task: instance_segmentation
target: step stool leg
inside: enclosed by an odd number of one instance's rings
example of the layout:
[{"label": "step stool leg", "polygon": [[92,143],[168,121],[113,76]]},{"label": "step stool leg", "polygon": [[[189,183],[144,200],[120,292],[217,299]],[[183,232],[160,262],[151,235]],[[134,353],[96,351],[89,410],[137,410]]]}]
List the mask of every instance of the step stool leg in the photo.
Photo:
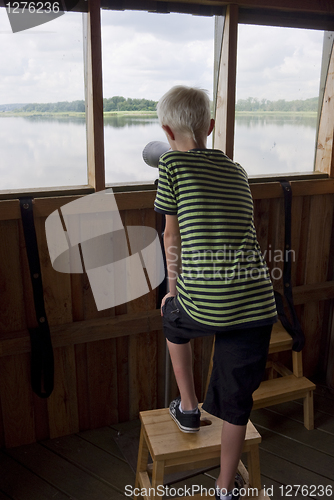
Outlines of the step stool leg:
[{"label": "step stool leg", "polygon": [[161,485],[163,485],[164,475],[164,469],[165,463],[162,459],[162,461],[156,461],[156,459],[153,463],[152,476],[152,481],[151,479],[152,487],[152,495],[150,495],[150,498],[155,499],[159,496],[161,495],[160,491],[157,491],[157,487]]},{"label": "step stool leg", "polygon": [[165,462],[163,461],[159,461],[155,460],[153,463],[152,476],[152,487],[155,488],[160,485],[163,485],[164,475],[164,468]]},{"label": "step stool leg", "polygon": [[309,430],[313,430],[314,428],[314,410],[313,395],[313,391],[309,391],[303,401],[304,413],[304,426]]},{"label": "step stool leg", "polygon": [[247,462],[249,477],[249,483],[251,488],[257,488],[259,492],[262,488],[261,484],[260,463],[259,452],[259,448],[257,444],[250,447],[250,449],[247,454]]},{"label": "step stool leg", "polygon": [[[138,454],[137,467],[135,482],[135,488],[139,488],[140,486],[139,476],[141,472],[146,472],[148,460],[149,452],[146,440],[146,439],[144,427],[142,424],[141,428],[139,446]],[[133,500],[135,500],[140,497],[136,495],[135,495]]]}]

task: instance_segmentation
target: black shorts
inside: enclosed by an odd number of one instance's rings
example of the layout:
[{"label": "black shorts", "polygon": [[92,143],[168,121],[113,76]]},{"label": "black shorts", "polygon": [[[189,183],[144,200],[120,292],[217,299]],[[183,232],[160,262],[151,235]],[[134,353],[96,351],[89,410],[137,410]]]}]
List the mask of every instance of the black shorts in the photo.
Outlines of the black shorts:
[{"label": "black shorts", "polygon": [[248,421],[253,404],[252,394],[259,386],[263,379],[268,353],[272,324],[261,326],[240,328],[224,331],[200,324],[191,318],[180,306],[175,297],[167,298],[163,308],[163,325],[165,337],[172,343],[181,344],[189,342],[193,338],[215,335],[215,347],[212,373],[206,397],[203,406],[204,410],[226,421],[236,425],[246,425]]}]

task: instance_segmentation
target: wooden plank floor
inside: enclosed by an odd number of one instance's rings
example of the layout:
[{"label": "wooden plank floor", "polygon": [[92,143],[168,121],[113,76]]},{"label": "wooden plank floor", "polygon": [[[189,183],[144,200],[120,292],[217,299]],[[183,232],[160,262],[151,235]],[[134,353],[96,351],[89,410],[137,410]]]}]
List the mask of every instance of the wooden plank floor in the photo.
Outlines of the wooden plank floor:
[{"label": "wooden plank floor", "polygon": [[[139,420],[128,423],[81,433],[39,443],[0,451],[0,500],[63,500],[67,499],[82,500],[122,500],[129,498],[134,484],[134,472],[115,441],[131,444],[128,449],[132,457],[127,455],[128,460],[133,463],[136,458],[135,444],[139,434]],[[292,402],[254,411],[251,417],[252,421],[262,435],[260,450],[262,484],[273,489],[272,499],[287,498],[334,498],[334,393],[319,385],[315,394],[315,430],[307,431],[303,425],[303,410],[301,401]],[[219,470],[215,469],[186,479],[187,486],[194,484],[212,488]],[[297,491],[297,487],[292,485],[304,485],[304,490]],[[172,485],[181,486],[181,482]]]}]

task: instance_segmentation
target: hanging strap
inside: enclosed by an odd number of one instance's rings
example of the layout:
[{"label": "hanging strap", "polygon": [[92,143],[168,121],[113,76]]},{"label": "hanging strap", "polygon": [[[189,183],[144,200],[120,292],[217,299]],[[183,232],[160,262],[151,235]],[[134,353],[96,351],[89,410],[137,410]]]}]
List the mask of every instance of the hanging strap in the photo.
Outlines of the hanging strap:
[{"label": "hanging strap", "polygon": [[284,257],[283,282],[284,296],[290,312],[292,323],[287,317],[284,310],[284,303],[282,295],[275,291],[275,297],[278,316],[282,324],[293,339],[293,345],[292,349],[297,352],[301,351],[305,344],[305,337],[297,316],[293,300],[291,277],[292,256],[291,247],[291,216],[292,194],[292,189],[290,183],[285,180],[280,181],[284,195],[285,221],[285,234]]},{"label": "hanging strap", "polygon": [[31,341],[31,385],[33,390],[39,397],[44,398],[49,397],[53,390],[54,382],[54,359],[49,327],[45,311],[43,289],[37,241],[33,213],[33,198],[20,198],[20,205],[22,222],[28,260],[33,291],[35,309],[38,326],[34,328],[29,328],[29,332]]}]

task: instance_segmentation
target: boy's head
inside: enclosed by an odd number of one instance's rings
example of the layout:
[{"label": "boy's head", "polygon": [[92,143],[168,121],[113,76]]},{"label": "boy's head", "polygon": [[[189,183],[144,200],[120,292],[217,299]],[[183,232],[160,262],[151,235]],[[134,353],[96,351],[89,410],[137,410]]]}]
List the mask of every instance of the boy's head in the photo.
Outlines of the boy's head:
[{"label": "boy's head", "polygon": [[157,105],[157,112],[161,127],[168,127],[173,131],[181,133],[194,140],[196,144],[201,144],[205,142],[210,129],[211,117],[210,100],[206,91],[196,88],[192,88],[184,86],[175,86],[162,96]]}]

